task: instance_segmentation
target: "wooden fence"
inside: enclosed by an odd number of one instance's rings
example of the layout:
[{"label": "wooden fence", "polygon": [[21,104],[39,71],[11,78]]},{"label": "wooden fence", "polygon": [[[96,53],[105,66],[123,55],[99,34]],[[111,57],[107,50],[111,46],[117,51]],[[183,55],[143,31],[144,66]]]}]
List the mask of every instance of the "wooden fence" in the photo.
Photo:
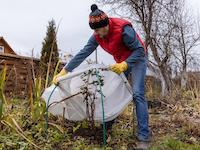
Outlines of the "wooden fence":
[{"label": "wooden fence", "polygon": [[5,65],[6,67],[6,75],[5,94],[8,97],[13,97],[24,98],[28,96],[28,91],[29,93],[30,88],[32,88],[34,75],[38,71],[39,67],[39,59],[35,59],[33,58],[20,56],[16,55],[8,54],[0,54],[0,70],[2,70]]}]

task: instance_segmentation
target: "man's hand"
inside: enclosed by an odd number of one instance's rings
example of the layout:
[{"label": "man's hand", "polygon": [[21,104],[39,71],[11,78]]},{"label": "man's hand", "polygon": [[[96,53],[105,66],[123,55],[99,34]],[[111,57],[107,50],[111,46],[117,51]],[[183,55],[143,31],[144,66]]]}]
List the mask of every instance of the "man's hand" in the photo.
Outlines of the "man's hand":
[{"label": "man's hand", "polygon": [[116,63],[110,66],[110,69],[114,72],[118,74],[120,74],[128,69],[128,64],[124,61],[120,63]]},{"label": "man's hand", "polygon": [[67,70],[63,68],[60,72],[61,73],[59,73],[55,76],[54,77],[52,83],[56,85],[58,83],[57,78],[58,78],[67,74],[69,72]]}]

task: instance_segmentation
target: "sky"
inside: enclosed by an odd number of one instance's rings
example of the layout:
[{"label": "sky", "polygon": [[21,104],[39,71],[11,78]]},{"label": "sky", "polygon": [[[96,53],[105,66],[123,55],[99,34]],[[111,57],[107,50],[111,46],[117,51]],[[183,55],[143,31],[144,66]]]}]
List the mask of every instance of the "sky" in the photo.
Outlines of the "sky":
[{"label": "sky", "polygon": [[[0,36],[3,36],[10,45],[18,55],[31,56],[32,52],[32,49],[34,49],[34,57],[39,57],[42,45],[42,41],[46,35],[46,29],[48,22],[53,18],[58,26],[59,21],[60,24],[57,36],[58,48],[61,49],[62,53],[71,53],[74,55],[81,49],[82,49],[93,32],[89,27],[88,22],[88,16],[91,10],[90,9],[91,4],[96,2],[93,0],[42,0],[0,0],[1,7],[0,10]],[[98,48],[98,60],[107,64],[115,63],[114,62],[113,58],[108,54],[104,52],[101,48]],[[185,0],[188,2],[186,4],[191,7],[194,14],[196,15],[200,13],[200,0]],[[109,9],[104,7],[100,5],[99,7],[107,13]],[[93,53],[90,57],[93,61],[95,57]]]}]

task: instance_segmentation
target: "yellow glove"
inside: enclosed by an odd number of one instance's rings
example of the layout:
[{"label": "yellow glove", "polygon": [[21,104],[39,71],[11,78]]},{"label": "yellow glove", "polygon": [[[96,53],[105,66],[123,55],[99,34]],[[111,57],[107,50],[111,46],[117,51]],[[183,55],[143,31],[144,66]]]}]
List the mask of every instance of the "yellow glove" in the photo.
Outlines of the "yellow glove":
[{"label": "yellow glove", "polygon": [[61,73],[59,73],[55,76],[54,77],[52,82],[53,84],[57,84],[58,83],[57,78],[58,78],[67,74],[69,72],[67,70],[63,68],[60,72]]},{"label": "yellow glove", "polygon": [[120,74],[128,69],[128,64],[124,61],[120,63],[116,63],[110,66],[110,69],[114,72],[118,74]]}]

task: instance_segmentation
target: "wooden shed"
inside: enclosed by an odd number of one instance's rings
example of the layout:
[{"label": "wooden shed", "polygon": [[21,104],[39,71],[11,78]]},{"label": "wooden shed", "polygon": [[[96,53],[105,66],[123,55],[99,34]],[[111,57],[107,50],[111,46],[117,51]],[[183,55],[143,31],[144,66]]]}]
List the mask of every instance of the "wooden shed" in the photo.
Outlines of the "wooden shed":
[{"label": "wooden shed", "polygon": [[12,54],[17,55],[11,47],[7,42],[1,35],[0,38],[0,54],[4,53],[8,54]]}]

